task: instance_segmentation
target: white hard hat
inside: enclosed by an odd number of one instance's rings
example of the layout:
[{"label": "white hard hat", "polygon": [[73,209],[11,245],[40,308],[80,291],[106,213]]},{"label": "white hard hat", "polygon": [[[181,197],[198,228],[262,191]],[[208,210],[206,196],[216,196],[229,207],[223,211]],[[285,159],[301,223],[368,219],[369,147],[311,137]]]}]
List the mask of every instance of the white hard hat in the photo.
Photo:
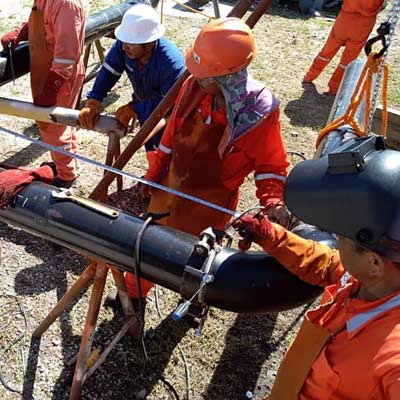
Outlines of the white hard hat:
[{"label": "white hard hat", "polygon": [[150,6],[145,4],[136,4],[127,10],[124,15],[121,23],[115,30],[115,35],[117,39],[125,43],[136,44],[142,44],[151,42],[156,40],[163,36],[165,32],[165,27],[160,22],[159,14]]}]

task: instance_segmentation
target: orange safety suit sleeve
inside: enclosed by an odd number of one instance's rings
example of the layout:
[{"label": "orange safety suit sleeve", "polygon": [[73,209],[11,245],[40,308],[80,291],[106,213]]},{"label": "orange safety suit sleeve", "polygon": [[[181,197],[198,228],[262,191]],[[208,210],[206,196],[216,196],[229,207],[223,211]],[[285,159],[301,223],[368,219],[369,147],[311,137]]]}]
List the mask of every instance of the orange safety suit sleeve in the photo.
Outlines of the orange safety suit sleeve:
[{"label": "orange safety suit sleeve", "polygon": [[188,78],[182,86],[175,102],[175,105],[169,118],[157,150],[148,153],[147,157],[149,165],[148,170],[144,177],[145,178],[154,182],[158,182],[168,167],[172,157],[173,144],[175,131],[183,124],[184,119],[177,117],[178,106],[185,92],[189,82]]},{"label": "orange safety suit sleeve", "polygon": [[288,160],[281,133],[281,126],[279,109],[277,109],[256,129],[262,131],[262,134],[254,135],[254,140],[246,151],[250,157],[254,159],[254,175],[256,188],[256,195],[262,206],[266,206],[272,203],[283,202],[284,187],[287,174]]},{"label": "orange safety suit sleeve", "polygon": [[77,63],[81,56],[82,50],[82,37],[84,30],[84,12],[79,1],[67,0],[53,1],[49,9],[50,13],[49,20],[53,28],[54,36],[54,55],[51,70],[68,79],[71,75],[73,71],[73,66]]},{"label": "orange safety suit sleeve", "polygon": [[273,223],[271,233],[263,241],[259,243],[267,253],[271,255],[287,269],[304,281],[313,285],[318,285],[323,287],[337,283],[345,272],[340,260],[338,251],[315,241],[305,239],[287,230],[282,226]]},{"label": "orange safety suit sleeve", "polygon": [[172,150],[173,144],[174,134],[177,124],[176,117],[173,113],[169,119],[158,147],[157,150],[147,152],[147,158],[149,165],[148,170],[144,177],[149,180],[154,182],[158,182],[163,174],[167,169],[171,160],[172,156]]}]

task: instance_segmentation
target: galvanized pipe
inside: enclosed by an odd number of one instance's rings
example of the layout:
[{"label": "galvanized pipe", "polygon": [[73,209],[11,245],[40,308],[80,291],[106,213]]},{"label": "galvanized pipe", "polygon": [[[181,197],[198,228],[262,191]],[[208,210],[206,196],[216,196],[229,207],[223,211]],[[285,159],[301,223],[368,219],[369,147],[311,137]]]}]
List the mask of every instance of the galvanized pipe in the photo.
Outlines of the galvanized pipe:
[{"label": "galvanized pipe", "polygon": [[[361,73],[365,64],[365,59],[357,59],[347,66],[345,73],[331,109],[326,125],[330,123],[334,120],[344,115],[351,101],[352,96],[358,82]],[[349,126],[344,126],[329,133],[323,138],[313,158],[318,158],[330,153],[337,149],[345,140],[356,137],[356,135],[353,129]],[[366,104],[364,99],[361,103],[355,115],[355,117],[359,124],[362,125],[366,114]]]},{"label": "galvanized pipe", "polygon": [[[25,118],[43,122],[80,127],[79,118],[79,111],[72,109],[55,106],[49,107],[40,107],[28,102],[3,98],[0,97],[0,114],[3,114]],[[95,124],[94,130],[108,135],[112,135],[121,138],[125,135],[126,129],[116,118],[104,115],[100,115],[98,120]]]}]

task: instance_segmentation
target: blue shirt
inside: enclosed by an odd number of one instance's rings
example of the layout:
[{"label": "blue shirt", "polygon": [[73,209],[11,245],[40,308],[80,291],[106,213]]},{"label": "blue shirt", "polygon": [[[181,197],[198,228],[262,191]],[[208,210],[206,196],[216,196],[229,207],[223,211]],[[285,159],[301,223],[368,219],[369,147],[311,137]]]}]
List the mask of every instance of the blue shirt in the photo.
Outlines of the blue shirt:
[{"label": "blue shirt", "polygon": [[[150,60],[139,69],[137,61],[129,58],[122,49],[122,42],[117,40],[109,51],[97,76],[92,90],[87,95],[88,98],[92,98],[102,101],[118,80],[125,70],[133,88],[132,98],[134,103],[134,109],[137,115],[140,124],[143,124],[185,69],[183,55],[174,43],[163,37],[155,41],[155,46]],[[156,142],[158,138],[158,142],[161,135],[157,135]]]}]

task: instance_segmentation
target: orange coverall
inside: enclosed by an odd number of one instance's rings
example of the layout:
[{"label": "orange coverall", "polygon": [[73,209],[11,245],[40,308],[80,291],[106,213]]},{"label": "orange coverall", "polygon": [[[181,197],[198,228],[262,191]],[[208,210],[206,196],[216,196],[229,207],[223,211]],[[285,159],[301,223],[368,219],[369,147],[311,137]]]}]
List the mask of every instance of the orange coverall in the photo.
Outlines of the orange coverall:
[{"label": "orange coverall", "polygon": [[[145,178],[172,188],[230,209],[235,210],[237,205],[239,188],[248,174],[254,171],[256,194],[262,206],[282,201],[288,163],[281,135],[279,112],[279,108],[275,108],[270,114],[253,126],[243,135],[233,142],[232,146],[221,156],[218,149],[227,127],[226,107],[212,111],[213,97],[200,90],[194,78],[190,77],[183,85],[157,151],[149,153],[149,168]],[[223,229],[232,216],[160,190],[153,190],[148,212],[170,212],[170,216],[162,219],[158,222],[193,235],[199,235],[203,229],[212,226],[218,229]],[[135,276],[131,274],[126,274],[126,281],[130,297],[137,297]],[[143,295],[151,288],[152,283],[142,280]]]},{"label": "orange coverall", "polygon": [[[40,93],[46,81],[49,71],[54,71],[66,79],[57,96],[57,106],[71,108],[75,107],[83,82],[85,70],[82,55],[84,43],[85,27],[85,19],[83,5],[81,0],[35,0],[28,23],[29,29],[29,40],[30,58],[31,86],[33,97]],[[38,123],[42,139],[47,143],[56,146],[62,146],[65,150],[76,152],[77,145],[76,132],[75,128],[53,124]],[[73,180],[76,176],[76,161],[71,157],[55,152],[51,152],[52,158],[56,165],[59,178],[66,181]]]},{"label": "orange coverall", "polygon": [[368,37],[374,26],[377,15],[381,8],[384,0],[343,0],[342,7],[332,28],[325,44],[319,53],[315,58],[304,78],[304,82],[310,83],[317,78],[342,46],[345,47],[339,64],[336,68],[328,83],[329,93],[333,95],[337,93],[340,84],[346,68],[349,63],[358,57],[365,44]]},{"label": "orange coverall", "polygon": [[360,287],[360,283],[346,272],[341,264],[338,252],[316,242],[303,239],[273,223],[273,233],[260,245],[290,271],[309,283],[326,287],[320,305],[316,310],[308,311],[298,334],[281,363],[269,400],[283,399],[288,400],[302,399],[324,400],[361,399],[400,399],[400,290],[376,301],[370,302],[353,297]]}]

